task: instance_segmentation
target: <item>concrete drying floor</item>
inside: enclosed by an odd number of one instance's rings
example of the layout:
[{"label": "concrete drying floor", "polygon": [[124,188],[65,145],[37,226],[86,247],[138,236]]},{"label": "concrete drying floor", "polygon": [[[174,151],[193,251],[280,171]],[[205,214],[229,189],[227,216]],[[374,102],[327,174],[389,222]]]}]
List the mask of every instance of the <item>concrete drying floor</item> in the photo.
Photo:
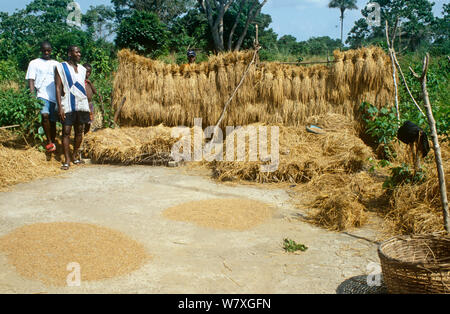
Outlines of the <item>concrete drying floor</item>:
[{"label": "concrete drying floor", "polygon": [[[5,255],[0,252],[0,293],[193,293],[197,294],[212,293],[335,293],[339,286],[350,278],[367,274],[369,262],[379,262],[375,243],[346,233],[330,232],[298,220],[298,212],[291,204],[286,191],[278,189],[264,189],[254,186],[233,186],[217,184],[206,176],[191,171],[184,167],[172,168],[137,166],[124,167],[114,166],[81,166],[59,177],[47,178],[14,186],[10,191],[0,193],[0,237],[21,226],[39,222],[60,222],[64,221],[90,223],[115,229],[128,235],[145,245],[152,259],[140,269],[126,276],[95,282],[82,282],[81,287],[48,287],[41,283],[20,277],[8,263]],[[165,208],[188,201],[210,198],[249,198],[275,205],[278,209],[273,219],[251,230],[242,232],[217,230],[200,227],[187,223],[167,220],[161,214]],[[290,238],[309,247],[308,251],[298,254],[287,254],[282,248],[283,238]],[[371,236],[369,231],[358,231],[358,235]]]}]

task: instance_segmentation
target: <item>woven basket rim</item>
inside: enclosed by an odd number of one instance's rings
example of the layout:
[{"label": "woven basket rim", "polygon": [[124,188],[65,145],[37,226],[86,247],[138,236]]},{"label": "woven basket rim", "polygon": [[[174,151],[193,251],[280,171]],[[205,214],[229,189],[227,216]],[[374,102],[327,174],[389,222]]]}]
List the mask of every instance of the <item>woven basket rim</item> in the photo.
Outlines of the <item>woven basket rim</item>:
[{"label": "woven basket rim", "polygon": [[442,270],[442,268],[449,269],[450,271],[450,262],[440,263],[428,263],[419,261],[417,262],[412,262],[406,261],[386,255],[383,251],[383,249],[386,244],[401,240],[422,239],[427,240],[431,240],[450,241],[450,236],[433,234],[427,235],[418,235],[404,236],[406,235],[395,236],[383,242],[378,245],[378,253],[380,257],[390,262],[399,263],[397,264],[402,264],[409,267],[414,267],[423,270],[432,270],[437,269]]}]

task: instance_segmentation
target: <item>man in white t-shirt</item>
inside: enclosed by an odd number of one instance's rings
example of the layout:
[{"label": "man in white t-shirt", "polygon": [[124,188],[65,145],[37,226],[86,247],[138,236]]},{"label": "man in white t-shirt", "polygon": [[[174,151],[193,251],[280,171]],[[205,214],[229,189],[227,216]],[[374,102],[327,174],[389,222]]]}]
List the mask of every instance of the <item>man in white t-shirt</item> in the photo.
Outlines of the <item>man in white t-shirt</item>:
[{"label": "man in white t-shirt", "polygon": [[[79,47],[75,46],[71,46],[68,50],[68,61],[58,64],[55,71],[56,100],[60,119],[63,125],[63,142],[65,161],[61,168],[65,170],[69,169],[71,161],[75,165],[83,163],[79,153],[79,149],[82,144],[84,125],[90,121],[90,109],[87,95],[85,87],[86,73],[86,69],[79,63],[81,59],[81,51]],[[72,155],[70,155],[70,136],[73,125],[75,136],[75,141]]]},{"label": "man in white t-shirt", "polygon": [[56,122],[58,118],[56,107],[56,96],[54,78],[54,70],[59,62],[51,59],[52,48],[50,43],[46,41],[41,43],[41,57],[31,61],[28,67],[26,78],[28,81],[30,90],[33,95],[36,93],[36,97],[44,104],[41,110],[42,120],[42,125],[47,139],[46,152],[52,152],[56,150],[55,142],[56,132]]}]

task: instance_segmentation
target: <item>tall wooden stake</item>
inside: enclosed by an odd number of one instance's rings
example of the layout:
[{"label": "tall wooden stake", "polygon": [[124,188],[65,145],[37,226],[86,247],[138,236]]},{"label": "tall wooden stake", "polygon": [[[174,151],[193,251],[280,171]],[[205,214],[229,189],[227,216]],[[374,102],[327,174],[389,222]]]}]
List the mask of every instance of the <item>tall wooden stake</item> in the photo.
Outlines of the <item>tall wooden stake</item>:
[{"label": "tall wooden stake", "polygon": [[413,75],[421,82],[424,101],[427,116],[431,131],[431,135],[433,143],[435,153],[435,157],[438,174],[440,188],[441,200],[442,205],[443,209],[444,227],[447,232],[450,232],[450,227],[448,203],[446,186],[444,169],[443,167],[441,153],[437,133],[435,120],[432,111],[428,93],[427,88],[427,72],[428,70],[430,57],[428,53],[425,58],[423,66],[422,75],[420,76],[415,73],[411,67],[409,68]]},{"label": "tall wooden stake", "polygon": [[399,100],[398,93],[397,77],[396,72],[396,67],[394,58],[393,53],[393,47],[395,36],[396,29],[397,25],[395,26],[394,35],[392,42],[390,41],[389,34],[389,27],[387,19],[386,21],[386,29],[385,29],[388,48],[389,54],[391,61],[393,72],[393,78],[395,89],[395,103],[397,114],[397,121],[399,125],[400,123]]}]

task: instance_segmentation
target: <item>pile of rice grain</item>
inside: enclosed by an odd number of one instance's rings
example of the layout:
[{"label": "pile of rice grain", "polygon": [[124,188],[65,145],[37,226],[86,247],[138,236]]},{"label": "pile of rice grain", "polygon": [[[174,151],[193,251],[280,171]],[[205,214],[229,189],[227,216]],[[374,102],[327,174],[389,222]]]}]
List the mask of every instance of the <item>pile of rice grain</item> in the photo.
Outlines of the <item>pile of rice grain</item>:
[{"label": "pile of rice grain", "polygon": [[149,258],[144,247],[124,234],[111,229],[90,224],[63,222],[55,223],[40,223],[23,226],[0,238],[0,251],[5,253],[9,263],[15,267],[18,274],[26,278],[40,281],[49,286],[64,286],[71,271],[66,269],[69,264],[74,262],[80,264],[81,282],[106,279],[127,274],[140,268]]},{"label": "pile of rice grain", "polygon": [[199,226],[216,229],[231,230],[236,230],[241,231],[250,229],[259,225],[271,218],[274,212],[273,208],[266,204],[258,201],[246,199],[211,199],[210,200],[194,201],[185,203],[166,209],[163,214],[166,218],[177,221],[191,222]]}]

